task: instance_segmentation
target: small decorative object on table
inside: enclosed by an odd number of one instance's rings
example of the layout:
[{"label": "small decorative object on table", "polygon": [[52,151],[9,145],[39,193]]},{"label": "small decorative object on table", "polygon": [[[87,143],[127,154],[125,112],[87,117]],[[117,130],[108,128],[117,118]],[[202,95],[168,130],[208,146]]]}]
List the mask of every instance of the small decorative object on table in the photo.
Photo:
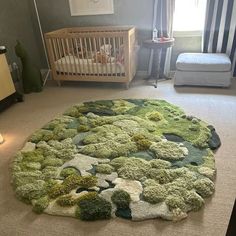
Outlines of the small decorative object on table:
[{"label": "small decorative object on table", "polygon": [[173,46],[174,44],[175,39],[173,38],[167,38],[163,37],[155,39],[154,40],[154,36],[152,40],[145,40],[143,43],[143,47],[144,47],[155,50],[154,51],[151,74],[147,79],[147,80],[155,78],[154,79],[156,80],[154,85],[155,89],[157,87],[157,83],[159,79],[169,79],[168,77],[162,76],[165,78],[160,78],[160,69],[161,55],[162,49],[166,49]]}]

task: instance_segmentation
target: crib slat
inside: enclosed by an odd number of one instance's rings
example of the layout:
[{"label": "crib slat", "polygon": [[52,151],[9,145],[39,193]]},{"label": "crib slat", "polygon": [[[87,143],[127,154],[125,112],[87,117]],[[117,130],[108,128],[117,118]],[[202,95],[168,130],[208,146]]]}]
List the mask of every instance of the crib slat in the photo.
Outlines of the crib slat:
[{"label": "crib slat", "polygon": [[62,39],[61,40],[62,48],[65,61],[65,65],[66,71],[65,71],[68,76],[69,74],[68,60],[65,48],[65,42],[64,38]]},{"label": "crib slat", "polygon": [[[55,55],[54,65],[56,62],[56,60],[57,62],[59,58],[60,59],[58,55],[57,46],[56,48],[55,40],[57,39],[53,38],[52,39],[53,48]],[[58,68],[60,73],[61,73],[61,67],[60,63],[57,63]]]},{"label": "crib slat", "polygon": [[92,48],[91,38],[89,36],[88,41],[89,39],[89,45],[90,51],[89,49],[90,53],[91,60],[92,64],[91,62],[92,73],[94,75],[95,74],[94,69],[93,57],[93,53]]},{"label": "crib slat", "polygon": [[117,50],[116,43],[116,39],[114,36],[113,41],[114,54],[115,60],[115,76],[117,76]]},{"label": "crib slat", "polygon": [[74,47],[73,38],[69,39],[69,41],[72,49],[72,53],[73,59],[74,65],[73,63],[74,67],[73,65],[74,68],[73,71],[77,76],[78,74],[78,69],[75,56],[75,52]]},{"label": "crib slat", "polygon": [[[102,76],[104,76],[104,68],[103,68],[103,64],[100,62],[100,65],[101,65],[101,74],[102,74]],[[101,48],[101,38],[100,37],[98,38],[99,52]],[[100,53],[101,53],[101,52]],[[101,54],[100,54],[101,55]]]},{"label": "crib slat", "polygon": [[69,74],[72,73],[73,75],[73,69],[71,55],[69,54],[71,54],[69,45],[69,41],[68,40],[70,39],[66,39],[65,42],[66,42],[65,47],[68,54],[68,58],[69,66],[68,64],[69,70]]},{"label": "crib slat", "polygon": [[112,47],[111,40],[111,38],[108,38],[108,44],[111,45],[111,49],[109,53],[110,55],[110,60],[109,58],[110,66],[110,73],[112,77],[113,72],[113,68],[111,59],[112,55],[112,49],[114,49],[114,47]]},{"label": "crib slat", "polygon": [[82,64],[81,62],[83,70],[82,72],[84,72],[81,74],[87,75],[85,68],[84,61],[85,57],[84,59],[84,48],[82,42],[82,38],[79,38],[81,50],[82,60]]},{"label": "crib slat", "polygon": [[87,38],[84,38],[84,43],[86,52],[86,56],[87,64],[88,74],[91,74],[91,67],[90,69],[91,66],[89,62],[88,55],[89,54],[88,51],[87,42]]},{"label": "crib slat", "polygon": [[[118,43],[119,57],[121,54],[121,39],[122,38],[118,37]],[[121,76],[121,68],[122,62],[120,62],[121,65],[119,67],[119,73]]]},{"label": "crib slat", "polygon": [[62,69],[62,72],[61,72],[64,76],[65,74],[65,67],[62,60],[63,59],[63,55],[61,47],[60,39],[58,38],[56,39],[59,55],[59,56],[61,60],[61,64],[59,63]]},{"label": "crib slat", "polygon": [[[107,60],[107,55],[105,51],[106,39],[107,38],[103,38],[103,42],[104,48],[105,59]],[[108,75],[108,63],[109,62],[105,61],[106,75],[107,77]]]},{"label": "crib slat", "polygon": [[[79,71],[80,71],[79,75],[82,75],[82,71],[80,61],[80,57],[78,49],[78,45],[77,38],[72,39],[74,40],[76,49],[76,53],[78,60]],[[76,66],[77,68],[77,65]]]},{"label": "crib slat", "polygon": [[97,42],[95,38],[93,38],[94,45],[95,55],[96,61],[97,75],[99,75],[99,69],[98,65],[97,52]]}]

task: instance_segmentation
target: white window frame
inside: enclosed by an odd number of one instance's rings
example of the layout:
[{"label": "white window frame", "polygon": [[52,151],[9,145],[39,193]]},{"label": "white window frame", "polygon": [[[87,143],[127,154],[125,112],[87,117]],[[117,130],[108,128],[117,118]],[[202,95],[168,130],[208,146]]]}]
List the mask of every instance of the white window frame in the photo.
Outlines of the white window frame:
[{"label": "white window frame", "polygon": [[179,37],[201,37],[203,35],[203,31],[199,30],[195,31],[175,31],[173,32],[173,36],[178,38]]}]

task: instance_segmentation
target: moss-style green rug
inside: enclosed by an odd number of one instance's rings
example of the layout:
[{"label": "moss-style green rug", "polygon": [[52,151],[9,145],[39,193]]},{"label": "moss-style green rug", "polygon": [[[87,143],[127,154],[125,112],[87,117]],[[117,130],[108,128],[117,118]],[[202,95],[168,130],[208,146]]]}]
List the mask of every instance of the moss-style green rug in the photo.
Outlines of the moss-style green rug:
[{"label": "moss-style green rug", "polygon": [[217,149],[220,145],[220,140],[213,127],[195,117],[187,115],[179,108],[163,100],[133,99],[121,100],[88,102],[74,106],[66,111],[63,116],[58,117],[33,134],[23,148],[15,157],[12,169],[12,181],[16,195],[20,200],[33,205],[33,212],[76,217],[82,220],[91,220],[108,219],[115,216],[134,220],[140,220],[160,217],[167,220],[179,220],[185,218],[189,211],[198,211],[203,207],[205,198],[210,197],[214,192],[215,161],[212,150]]}]

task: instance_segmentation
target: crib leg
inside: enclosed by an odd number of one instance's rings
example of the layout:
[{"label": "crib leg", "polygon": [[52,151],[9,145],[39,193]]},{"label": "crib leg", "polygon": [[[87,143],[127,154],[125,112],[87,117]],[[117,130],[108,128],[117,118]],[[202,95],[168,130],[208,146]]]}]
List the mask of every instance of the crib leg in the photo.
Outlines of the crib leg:
[{"label": "crib leg", "polygon": [[126,83],[125,84],[127,91],[130,87],[130,82],[128,82]]},{"label": "crib leg", "polygon": [[57,83],[58,87],[61,87],[61,81],[59,80],[57,80]]}]

